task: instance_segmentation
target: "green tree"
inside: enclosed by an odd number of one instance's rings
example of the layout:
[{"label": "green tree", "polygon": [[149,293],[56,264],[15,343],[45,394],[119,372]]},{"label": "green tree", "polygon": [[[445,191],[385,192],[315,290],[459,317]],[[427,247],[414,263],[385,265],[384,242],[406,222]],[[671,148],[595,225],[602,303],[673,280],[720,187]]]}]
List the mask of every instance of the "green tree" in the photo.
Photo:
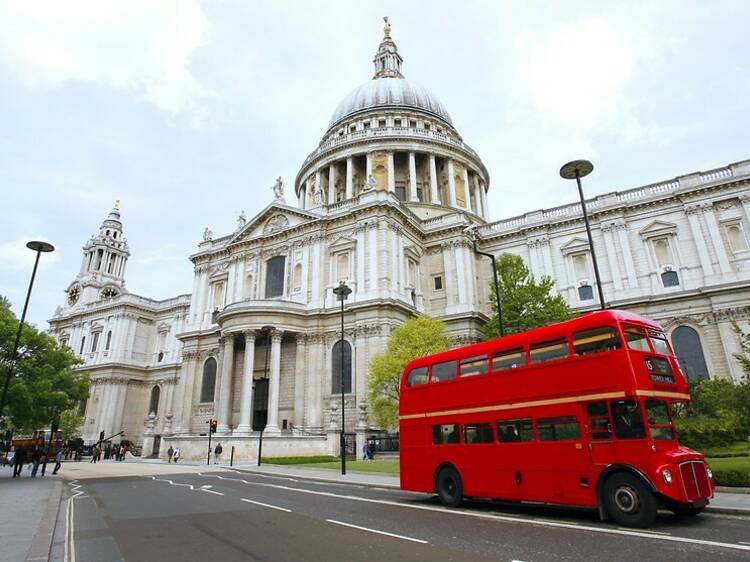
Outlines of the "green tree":
[{"label": "green tree", "polygon": [[[550,294],[555,284],[551,277],[544,276],[537,280],[531,274],[520,256],[504,253],[497,261],[497,266],[505,334],[515,333],[571,318],[573,313],[562,296]],[[490,287],[494,315],[485,327],[485,337],[489,339],[500,336],[495,287],[493,280]]]},{"label": "green tree", "polygon": [[452,341],[443,322],[425,315],[421,315],[413,318],[392,332],[385,352],[375,356],[371,359],[368,394],[369,403],[376,422],[381,428],[395,428],[398,423],[399,386],[404,367],[415,358],[445,350],[451,347]]},{"label": "green tree", "polygon": [[[23,329],[16,364],[9,388],[5,412],[0,412],[9,418],[9,425],[18,431],[27,432],[47,427],[65,411],[75,407],[88,396],[89,380],[88,374],[72,369],[81,362],[68,347],[60,347],[54,338],[25,323]],[[18,321],[5,301],[0,301],[0,353],[4,359],[2,365],[2,380],[4,381],[18,328]]]},{"label": "green tree", "polygon": [[74,408],[62,412],[59,417],[59,429],[62,433],[64,439],[75,439],[81,436],[81,431],[85,418],[84,416],[80,414],[78,408]]}]

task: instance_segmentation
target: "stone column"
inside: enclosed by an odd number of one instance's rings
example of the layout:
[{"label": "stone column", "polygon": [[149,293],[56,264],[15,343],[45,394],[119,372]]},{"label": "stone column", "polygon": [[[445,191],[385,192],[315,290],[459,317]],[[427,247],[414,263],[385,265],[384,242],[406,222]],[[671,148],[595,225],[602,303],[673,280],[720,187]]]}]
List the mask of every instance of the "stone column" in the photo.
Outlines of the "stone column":
[{"label": "stone column", "polygon": [[473,173],[472,178],[475,207],[474,211],[477,215],[482,216],[484,215],[483,210],[481,194],[481,189],[479,183],[478,177]]},{"label": "stone column", "polygon": [[280,377],[281,357],[281,343],[284,332],[273,329],[271,333],[270,377],[268,403],[268,420],[264,432],[271,434],[280,434],[280,430],[278,422]]},{"label": "stone column", "polygon": [[185,418],[185,413],[184,402],[187,396],[192,397],[191,387],[187,385],[192,371],[190,367],[193,361],[194,352],[183,352],[182,361],[178,386],[177,391],[173,397],[173,405],[171,409],[176,415],[174,430],[176,434],[189,433],[189,420]]},{"label": "stone column", "polygon": [[714,271],[706,243],[705,239],[702,233],[699,221],[699,216],[701,209],[699,205],[687,205],[685,209],[689,224],[701,265],[705,275],[713,275]]},{"label": "stone column", "polygon": [[430,190],[430,202],[434,204],[441,204],[438,192],[437,174],[435,157],[432,153],[429,156]]},{"label": "stone column", "polygon": [[408,155],[409,161],[409,175],[410,197],[411,202],[418,202],[419,200],[417,189],[417,184],[416,161],[415,152],[411,151]]},{"label": "stone column", "polygon": [[480,181],[480,194],[483,213],[482,217],[486,220],[489,220],[489,209],[487,204],[486,193],[484,185]]},{"label": "stone column", "polygon": [[369,235],[368,248],[370,267],[368,278],[369,278],[369,293],[374,296],[379,287],[378,254],[378,223],[376,221],[369,224]]},{"label": "stone column", "polygon": [[329,166],[328,183],[328,204],[330,205],[336,203],[335,182],[335,163],[331,162]]},{"label": "stone column", "polygon": [[727,256],[726,250],[724,246],[719,227],[713,207],[712,203],[704,203],[702,206],[711,241],[714,247],[722,274],[733,272]]},{"label": "stone column", "polygon": [[624,221],[615,225],[615,230],[617,231],[621,246],[628,280],[629,289],[633,289],[637,288],[638,284],[635,266],[629,241],[625,222]]},{"label": "stone column", "polygon": [[353,193],[353,161],[352,157],[348,157],[346,160],[346,199],[350,199],[354,196]]},{"label": "stone column", "polygon": [[240,417],[239,424],[232,433],[236,435],[249,435],[252,427],[253,374],[254,368],[254,356],[256,332],[253,330],[247,330],[243,332],[245,339],[245,350],[242,377],[242,382],[240,406]]},{"label": "stone column", "polygon": [[366,259],[365,252],[365,228],[362,224],[355,225],[356,245],[356,291],[358,298],[365,292],[365,263]]},{"label": "stone column", "polygon": [[303,210],[305,209],[305,198],[306,194],[304,186],[301,186],[299,191],[298,200],[298,207]]},{"label": "stone column", "polygon": [[463,176],[464,182],[464,187],[465,207],[467,210],[471,210],[471,188],[469,182],[468,169],[464,168]]},{"label": "stone column", "polygon": [[304,424],[304,410],[306,374],[308,369],[305,363],[306,357],[306,337],[299,332],[296,336],[296,351],[295,374],[293,425],[301,428]]},{"label": "stone column", "polygon": [[228,434],[230,431],[231,418],[232,386],[234,359],[234,335],[230,333],[223,335],[223,345],[224,349],[221,364],[221,381],[218,407],[216,415],[218,422],[217,433]]},{"label": "stone column", "polygon": [[[609,224],[602,227],[602,235],[606,251],[606,257],[609,264],[615,291],[621,291],[623,287],[621,275],[614,244],[614,239],[612,230],[614,225]],[[615,298],[617,298],[617,294],[615,294]]]},{"label": "stone column", "polygon": [[368,152],[366,155],[366,163],[365,181],[366,183],[369,178],[369,177],[372,173],[372,154]]},{"label": "stone column", "polygon": [[388,177],[388,191],[395,194],[395,171],[394,152],[388,152],[387,155]]},{"label": "stone column", "polygon": [[454,208],[457,207],[456,194],[456,190],[454,174],[454,167],[452,159],[448,159],[447,171],[448,175],[449,197],[449,205]]}]

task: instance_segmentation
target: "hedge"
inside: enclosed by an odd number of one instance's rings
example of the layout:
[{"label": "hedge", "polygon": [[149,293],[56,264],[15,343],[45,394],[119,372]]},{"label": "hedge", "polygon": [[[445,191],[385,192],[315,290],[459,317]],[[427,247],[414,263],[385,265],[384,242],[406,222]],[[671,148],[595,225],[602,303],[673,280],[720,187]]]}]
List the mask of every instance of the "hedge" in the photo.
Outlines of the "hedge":
[{"label": "hedge", "polygon": [[675,419],[680,443],[697,450],[728,446],[745,438],[747,434],[747,429],[743,427],[741,418],[736,412],[722,411],[714,416],[694,416]]},{"label": "hedge", "polygon": [[715,483],[717,486],[738,487],[750,487],[750,471],[738,469],[712,469]]}]

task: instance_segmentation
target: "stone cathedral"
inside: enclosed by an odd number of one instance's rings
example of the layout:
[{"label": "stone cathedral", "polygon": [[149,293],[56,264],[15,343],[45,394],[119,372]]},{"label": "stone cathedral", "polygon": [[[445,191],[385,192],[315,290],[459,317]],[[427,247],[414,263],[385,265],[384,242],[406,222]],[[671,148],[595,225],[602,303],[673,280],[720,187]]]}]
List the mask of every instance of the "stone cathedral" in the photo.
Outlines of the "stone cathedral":
[{"label": "stone cathedral", "polygon": [[[548,275],[573,308],[584,311],[597,306],[592,264],[579,203],[538,210],[492,222],[486,198],[491,178],[478,154],[465,142],[446,109],[430,91],[405,79],[401,59],[387,22],[374,59],[374,76],[348,94],[337,106],[319,144],[302,163],[290,193],[279,177],[273,189],[273,200],[250,221],[241,215],[232,231],[215,237],[207,228],[193,256],[193,293],[159,301],[130,293],[125,286],[125,268],[130,253],[118,204],[84,247],[80,272],[67,288],[65,301],[50,322],[52,335],[80,355],[93,383],[86,406],[83,438],[88,442],[123,431],[126,440],[143,447],[143,456],[163,454],[170,444],[181,447],[183,458],[204,456],[209,418],[218,419],[217,438],[241,460],[256,458],[259,432],[263,429],[265,455],[335,454],[339,449],[341,348],[342,344],[346,429],[358,441],[384,432],[373,424],[366,397],[369,360],[384,349],[391,331],[419,312],[444,319],[457,344],[477,341],[490,314],[489,281],[492,277],[489,260],[475,254],[466,228],[475,223],[483,252],[520,254],[535,276]],[[692,173],[641,187],[599,195],[588,204],[607,306],[638,311],[662,323],[689,378],[742,377],[733,355],[739,348],[732,322],[747,328],[750,314],[750,160],[709,171]],[[343,280],[353,290],[346,302],[344,337],[341,341],[339,303],[332,290]]]}]

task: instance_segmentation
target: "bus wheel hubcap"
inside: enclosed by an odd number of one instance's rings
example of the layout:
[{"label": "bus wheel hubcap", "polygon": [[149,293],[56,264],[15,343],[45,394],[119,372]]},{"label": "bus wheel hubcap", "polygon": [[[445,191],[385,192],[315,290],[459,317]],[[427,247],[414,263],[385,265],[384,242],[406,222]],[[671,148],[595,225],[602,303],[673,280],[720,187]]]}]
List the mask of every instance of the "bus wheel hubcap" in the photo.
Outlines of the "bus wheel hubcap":
[{"label": "bus wheel hubcap", "polygon": [[454,495],[455,491],[455,483],[451,478],[447,478],[445,482],[445,484],[444,488],[447,494],[451,496]]},{"label": "bus wheel hubcap", "polygon": [[624,485],[617,488],[615,492],[615,502],[619,510],[625,513],[636,513],[639,509],[640,503],[638,494],[634,489],[629,486]]}]

